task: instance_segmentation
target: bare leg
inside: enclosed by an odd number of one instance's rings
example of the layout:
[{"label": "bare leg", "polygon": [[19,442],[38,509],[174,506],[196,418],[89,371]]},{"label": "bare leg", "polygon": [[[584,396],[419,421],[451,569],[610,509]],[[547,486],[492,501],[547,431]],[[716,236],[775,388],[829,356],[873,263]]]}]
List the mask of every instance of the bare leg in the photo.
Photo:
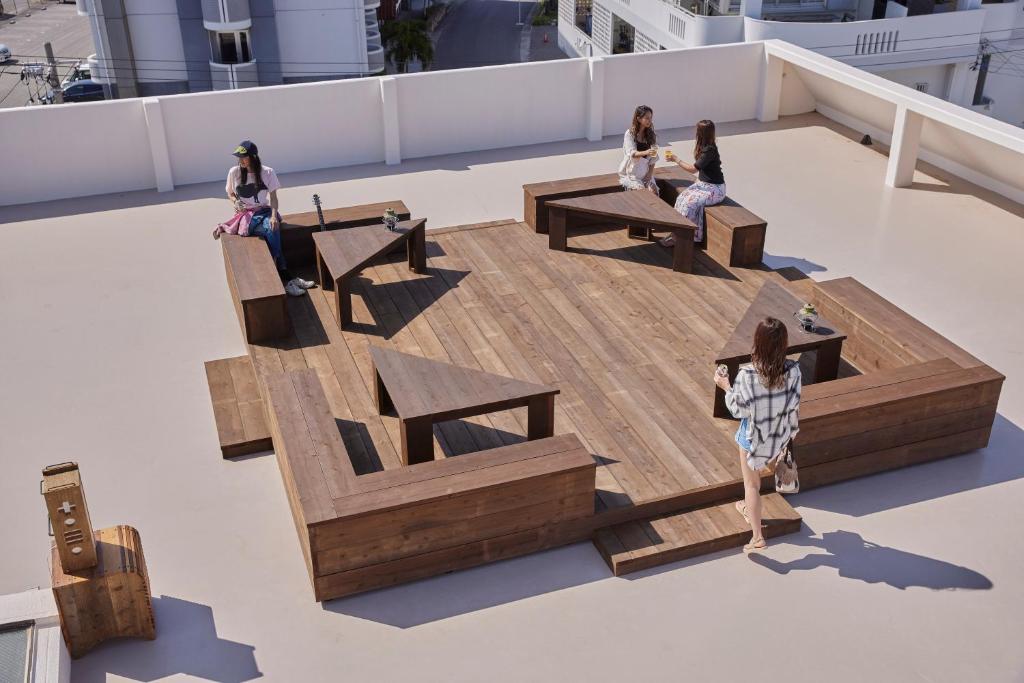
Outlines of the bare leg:
[{"label": "bare leg", "polygon": [[760,494],[760,477],[747,465],[746,453],[743,449],[739,449],[741,470],[743,475],[745,496],[745,504],[752,531],[751,545],[763,542],[763,538],[761,526],[762,516],[762,504]]}]

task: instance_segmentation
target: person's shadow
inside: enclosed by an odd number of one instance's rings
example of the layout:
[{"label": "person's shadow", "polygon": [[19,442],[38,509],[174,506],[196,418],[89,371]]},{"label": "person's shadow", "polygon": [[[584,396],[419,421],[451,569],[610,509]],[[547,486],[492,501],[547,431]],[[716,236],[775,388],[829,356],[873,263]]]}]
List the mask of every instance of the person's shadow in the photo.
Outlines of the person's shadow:
[{"label": "person's shadow", "polygon": [[856,533],[846,531],[824,532],[820,541],[813,538],[793,539],[797,544],[824,549],[827,553],[811,553],[800,559],[783,563],[760,554],[750,554],[750,560],[781,575],[793,571],[805,571],[825,567],[835,568],[841,577],[860,580],[869,583],[885,583],[901,590],[914,586],[940,590],[962,589],[983,590],[991,589],[994,585],[987,577],[973,570],[947,562],[875,544],[864,539]]}]

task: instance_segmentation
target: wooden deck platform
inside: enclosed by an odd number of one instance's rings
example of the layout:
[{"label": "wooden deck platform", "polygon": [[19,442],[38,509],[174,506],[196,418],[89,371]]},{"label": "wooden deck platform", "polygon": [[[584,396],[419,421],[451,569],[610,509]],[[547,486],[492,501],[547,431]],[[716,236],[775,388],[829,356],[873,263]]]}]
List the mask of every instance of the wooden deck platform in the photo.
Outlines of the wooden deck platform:
[{"label": "wooden deck platform", "polygon": [[[374,345],[559,388],[555,411],[555,434],[575,432],[598,460],[598,511],[643,508],[660,503],[676,508],[703,504],[740,491],[739,461],[732,437],[736,422],[711,417],[713,359],[764,280],[787,281],[772,270],[726,269],[699,254],[693,275],[683,276],[671,270],[671,251],[658,245],[628,240],[623,231],[594,231],[577,236],[571,253],[550,252],[544,239],[521,223],[429,234],[427,276],[414,275],[399,258],[368,268],[353,288],[353,330],[337,330],[326,293],[316,288],[306,297],[288,299],[295,335],[278,343],[250,345],[257,376],[310,367],[317,369],[358,474],[401,467],[398,418],[378,415],[373,400],[373,371],[368,347]],[[435,453],[448,457],[525,440],[526,409],[440,424],[435,430]],[[643,509],[624,518],[641,518],[648,513]]]},{"label": "wooden deck platform", "polygon": [[[557,388],[554,434],[576,434],[597,462],[595,514],[558,530],[544,545],[585,538],[604,528],[594,539],[615,572],[622,573],[736,544],[743,521],[730,504],[743,495],[733,420],[712,416],[714,360],[764,283],[777,282],[803,300],[828,301],[830,319],[852,321],[864,297],[872,297],[865,320],[857,319],[853,353],[870,373],[936,357],[930,345],[920,359],[907,349],[923,342],[949,352],[950,344],[862,286],[836,281],[829,293],[802,277],[766,268],[729,268],[698,251],[691,274],[673,272],[670,251],[655,243],[631,241],[624,231],[589,228],[575,236],[570,252],[549,251],[546,236],[534,233],[526,224],[508,221],[434,231],[427,235],[427,271],[416,275],[398,255],[369,266],[352,284],[353,325],[337,329],[327,291],[312,289],[307,297],[287,299],[293,334],[285,339],[248,345],[259,386],[279,373],[314,368],[357,475],[402,468],[399,418],[377,414],[371,345]],[[986,367],[965,369],[970,356],[952,346],[953,364],[928,370],[935,378],[903,395],[901,375],[864,382],[844,351],[838,380],[804,388],[809,402],[819,399],[807,425],[814,438],[814,468],[808,484],[822,484],[978,448],[986,444],[1003,376]],[[434,425],[435,458],[447,458],[526,441],[527,409],[520,408]],[[893,404],[864,438],[833,427],[876,407],[874,402]],[[772,515],[782,521],[772,534],[799,529],[800,518],[781,497],[774,497]],[[976,397],[977,408],[936,432],[964,390]],[[801,358],[805,384],[813,384],[814,357]],[[889,449],[899,434],[907,435],[899,449],[916,455],[893,458]],[[644,525],[661,525],[668,535],[643,533]],[[876,326],[874,310],[886,304],[883,327]],[[912,422],[921,429],[903,430],[899,425]],[[704,517],[718,519],[709,528]]]}]

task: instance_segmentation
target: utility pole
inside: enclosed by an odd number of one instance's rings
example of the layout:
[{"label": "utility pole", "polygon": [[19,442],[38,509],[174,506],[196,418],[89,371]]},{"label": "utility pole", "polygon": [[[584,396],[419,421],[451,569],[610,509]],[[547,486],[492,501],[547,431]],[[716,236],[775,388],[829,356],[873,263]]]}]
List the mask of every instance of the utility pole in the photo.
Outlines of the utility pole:
[{"label": "utility pole", "polygon": [[53,93],[52,99],[52,103],[63,103],[63,94],[60,85],[60,78],[58,72],[56,59],[50,41],[44,44],[44,50],[49,68],[47,76],[48,81]]}]

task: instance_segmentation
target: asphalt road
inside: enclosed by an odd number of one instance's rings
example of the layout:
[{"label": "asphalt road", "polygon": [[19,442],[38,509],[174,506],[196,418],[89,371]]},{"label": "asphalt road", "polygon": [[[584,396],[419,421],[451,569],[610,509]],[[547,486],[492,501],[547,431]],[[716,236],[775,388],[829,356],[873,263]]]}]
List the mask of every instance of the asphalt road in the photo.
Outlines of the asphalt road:
[{"label": "asphalt road", "polygon": [[[93,45],[88,19],[77,15],[75,4],[60,4],[52,3],[44,10],[34,9],[29,16],[18,16],[12,24],[8,18],[0,23],[0,43],[6,44],[15,56],[11,61],[0,66],[0,108],[19,107],[28,102],[28,90],[20,81],[21,65],[26,62],[45,62],[43,46],[44,42],[51,42],[56,57],[83,58],[95,52]],[[68,71],[70,66],[62,66],[59,71],[62,78]],[[26,3],[18,1],[19,9]],[[9,3],[5,1],[5,7],[11,7]]]},{"label": "asphalt road", "polygon": [[443,20],[435,37],[435,59],[430,70],[462,68],[492,64],[516,63],[528,60],[523,48],[528,44],[523,37],[528,35],[529,26],[517,27],[517,7],[523,23],[528,23],[529,15],[536,3],[530,0],[456,0],[447,17]]}]

